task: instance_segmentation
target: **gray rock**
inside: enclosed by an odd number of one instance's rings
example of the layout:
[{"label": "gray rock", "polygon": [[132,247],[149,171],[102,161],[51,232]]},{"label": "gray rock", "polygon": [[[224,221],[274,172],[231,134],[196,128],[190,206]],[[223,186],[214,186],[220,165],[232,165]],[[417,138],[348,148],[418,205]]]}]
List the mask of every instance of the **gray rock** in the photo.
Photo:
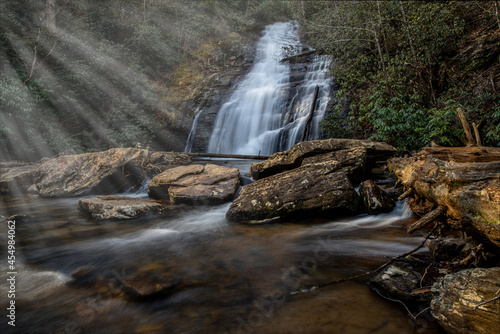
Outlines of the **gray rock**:
[{"label": "gray rock", "polygon": [[370,280],[369,283],[370,288],[377,291],[386,296],[397,300],[415,302],[428,302],[431,300],[432,296],[429,289],[422,293],[420,292],[421,288],[420,284],[422,280],[422,274],[409,264],[401,263],[397,263],[390,265]]},{"label": "gray rock", "polygon": [[239,195],[231,205],[226,215],[228,219],[239,221],[257,221],[262,220],[266,222],[273,218],[295,216],[313,213],[356,214],[360,209],[358,196],[351,183],[342,169],[340,163],[335,161],[329,161],[322,163],[308,164],[295,169],[265,178],[243,187]]},{"label": "gray rock", "polygon": [[80,199],[78,203],[78,209],[82,212],[90,215],[97,220],[114,219],[133,219],[148,215],[156,214],[160,214],[167,211],[167,208],[159,202],[152,199],[142,198],[135,198],[111,195],[109,196],[98,196],[94,198],[90,198]]},{"label": "gray rock", "polygon": [[265,161],[252,164],[251,169],[251,174],[254,179],[258,179],[270,176],[300,166],[306,158],[336,152],[327,158],[340,161],[341,165],[350,166],[354,168],[359,168],[359,171],[364,171],[365,167],[365,162],[363,159],[362,151],[352,149],[359,148],[366,150],[365,160],[369,163],[377,161],[381,159],[386,159],[396,153],[395,148],[387,144],[378,142],[364,140],[342,139],[328,139],[303,142],[294,145],[289,151],[275,153]]}]

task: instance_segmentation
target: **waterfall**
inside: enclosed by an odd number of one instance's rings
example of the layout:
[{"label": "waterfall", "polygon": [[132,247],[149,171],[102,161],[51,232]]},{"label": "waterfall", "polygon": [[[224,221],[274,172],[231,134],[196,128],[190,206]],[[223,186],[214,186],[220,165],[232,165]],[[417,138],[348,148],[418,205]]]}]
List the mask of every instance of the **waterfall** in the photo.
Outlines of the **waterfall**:
[{"label": "waterfall", "polygon": [[[331,80],[328,73],[328,68],[330,64],[330,59],[325,56],[316,56],[311,67],[307,72],[304,82],[292,101],[287,114],[289,121],[284,127],[281,134],[279,149],[281,151],[290,149],[293,145],[301,141],[305,128],[306,123],[313,103],[315,103],[314,115],[310,124],[308,135],[304,140],[311,140],[321,138],[322,134],[320,123],[324,118],[328,103],[331,98]],[[316,85],[319,90],[316,101],[313,101]]]},{"label": "waterfall", "polygon": [[191,153],[193,143],[196,135],[196,131],[198,123],[199,118],[203,110],[200,110],[196,115],[193,122],[190,133],[189,133],[188,137],[184,151],[186,153]]},{"label": "waterfall", "polygon": [[218,113],[207,151],[211,153],[253,154],[269,155],[279,150],[286,150],[302,139],[304,128],[311,106],[316,85],[320,88],[318,96],[315,115],[311,123],[308,139],[319,139],[321,134],[319,123],[323,118],[330,95],[331,85],[327,73],[328,60],[324,57],[317,57],[314,63],[308,69],[302,87],[294,87],[297,91],[297,96],[290,101],[289,97],[291,90],[290,83],[291,65],[279,61],[285,57],[285,49],[293,50],[301,48],[297,23],[287,23],[276,23],[265,28],[263,35],[257,44],[256,57],[252,69],[237,86],[234,92],[227,102],[223,104]]}]

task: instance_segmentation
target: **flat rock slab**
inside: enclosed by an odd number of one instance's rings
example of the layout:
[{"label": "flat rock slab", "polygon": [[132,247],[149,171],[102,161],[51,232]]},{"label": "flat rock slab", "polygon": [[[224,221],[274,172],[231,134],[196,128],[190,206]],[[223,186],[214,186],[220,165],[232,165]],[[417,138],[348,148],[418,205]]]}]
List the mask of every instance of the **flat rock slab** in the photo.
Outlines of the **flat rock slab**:
[{"label": "flat rock slab", "polygon": [[[273,175],[288,170],[299,167],[306,158],[328,153],[340,151],[351,150],[355,148],[363,148],[367,154],[364,158],[374,162],[378,160],[385,160],[396,153],[396,149],[392,146],[385,143],[365,140],[343,139],[327,139],[325,140],[318,140],[303,142],[294,145],[289,151],[275,153],[265,161],[252,164],[251,169],[251,175],[255,180]],[[349,154],[343,153],[337,153],[328,159],[338,160],[342,164],[348,165],[350,160],[351,162],[354,156],[354,165],[359,164],[360,168],[364,168],[364,161],[360,165],[358,161],[359,154]]]},{"label": "flat rock slab", "polygon": [[500,299],[495,300],[480,306],[478,305],[499,296],[498,292],[500,288],[500,267],[482,268],[467,269],[454,273],[449,274],[433,285],[432,290],[435,295],[431,303],[431,311],[433,315],[448,333],[500,333]]},{"label": "flat rock slab", "polygon": [[190,165],[172,168],[154,177],[149,184],[149,195],[153,198],[168,200],[175,204],[183,203],[193,205],[214,205],[223,203],[232,200],[239,187],[241,177],[237,168],[230,168],[211,164],[203,165],[194,164]]},{"label": "flat rock slab", "polygon": [[149,215],[160,214],[166,212],[167,208],[161,203],[152,199],[144,198],[136,198],[110,195],[108,196],[99,196],[92,198],[80,199],[78,203],[78,209],[82,212],[90,215],[97,220],[116,219],[133,219]]},{"label": "flat rock slab", "polygon": [[266,221],[278,217],[288,217],[294,215],[301,215],[309,213],[335,212],[339,214],[357,214],[360,208],[358,196],[346,174],[341,168],[341,164],[335,160],[322,163],[309,164],[275,175],[262,179],[243,187],[239,195],[231,205],[226,215],[228,219],[239,221]]}]

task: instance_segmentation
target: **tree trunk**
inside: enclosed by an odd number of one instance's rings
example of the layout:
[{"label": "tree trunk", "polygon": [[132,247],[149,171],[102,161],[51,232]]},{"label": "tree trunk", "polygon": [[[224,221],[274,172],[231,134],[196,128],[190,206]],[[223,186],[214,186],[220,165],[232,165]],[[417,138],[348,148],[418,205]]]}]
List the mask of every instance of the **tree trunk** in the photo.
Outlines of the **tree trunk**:
[{"label": "tree trunk", "polygon": [[410,46],[413,58],[414,64],[416,67],[417,61],[416,53],[414,48],[413,43],[410,32],[409,27],[407,20],[406,15],[403,4],[403,2],[404,1],[400,0],[400,7],[405,25],[406,29],[407,36]]},{"label": "tree trunk", "polygon": [[470,127],[463,112],[461,108],[458,108],[457,111],[465,132],[467,140],[467,146],[474,146],[475,144],[474,138],[473,138]]}]

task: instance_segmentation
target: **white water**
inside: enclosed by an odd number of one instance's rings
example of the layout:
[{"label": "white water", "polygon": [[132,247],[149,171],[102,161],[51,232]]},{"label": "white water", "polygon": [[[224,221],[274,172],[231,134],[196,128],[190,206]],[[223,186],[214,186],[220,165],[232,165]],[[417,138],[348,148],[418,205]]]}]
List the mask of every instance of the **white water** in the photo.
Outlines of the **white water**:
[{"label": "white water", "polygon": [[[298,92],[296,98],[293,99],[286,118],[291,120],[284,128],[280,142],[280,151],[287,150],[302,140],[305,125],[313,103],[316,103],[313,120],[311,121],[309,133],[305,140],[312,140],[321,138],[322,133],[320,123],[324,118],[328,103],[331,98],[331,80],[328,73],[328,67],[330,64],[330,59],[325,56],[316,56],[316,57],[310,69],[308,69],[303,86],[303,92]],[[315,88],[317,85],[319,89],[317,99],[313,102]]]},{"label": "white water", "polygon": [[297,49],[300,45],[298,26],[293,23],[277,23],[266,27],[263,36],[258,42],[255,63],[251,70],[236,88],[234,93],[218,112],[213,132],[208,145],[208,152],[217,153],[252,154],[269,155],[279,150],[289,149],[292,145],[301,140],[305,122],[312,102],[315,86],[320,85],[318,108],[312,123],[310,139],[318,139],[320,134],[319,123],[323,118],[327,103],[330,97],[329,90],[329,82],[325,74],[328,63],[325,58],[319,57],[306,76],[304,92],[300,92],[293,100],[292,106],[287,105],[289,92],[290,64],[280,63],[281,59],[285,57],[285,48]]},{"label": "white water", "polygon": [[193,143],[196,135],[196,131],[198,123],[199,118],[203,110],[200,110],[196,115],[193,122],[186,144],[184,152],[189,153],[191,153]]}]

